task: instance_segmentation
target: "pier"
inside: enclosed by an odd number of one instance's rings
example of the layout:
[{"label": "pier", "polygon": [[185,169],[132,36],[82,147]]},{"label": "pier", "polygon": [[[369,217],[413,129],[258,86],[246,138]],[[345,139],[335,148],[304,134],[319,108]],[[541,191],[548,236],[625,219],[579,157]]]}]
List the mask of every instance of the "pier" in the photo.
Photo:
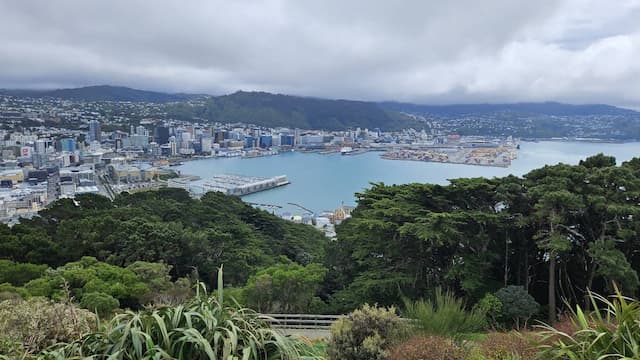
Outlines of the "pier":
[{"label": "pier", "polygon": [[206,179],[202,182],[197,184],[192,184],[190,187],[191,192],[195,194],[203,194],[210,191],[219,192],[229,195],[242,196],[290,184],[286,175],[282,175],[269,178],[256,177],[230,174],[219,174]]}]

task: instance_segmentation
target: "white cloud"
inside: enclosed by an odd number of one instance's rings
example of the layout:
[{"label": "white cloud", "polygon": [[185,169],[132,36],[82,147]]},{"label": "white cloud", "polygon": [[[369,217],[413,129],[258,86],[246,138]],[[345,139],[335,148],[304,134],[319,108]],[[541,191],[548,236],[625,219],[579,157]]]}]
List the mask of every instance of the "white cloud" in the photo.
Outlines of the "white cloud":
[{"label": "white cloud", "polygon": [[221,93],[244,89],[327,97],[380,100],[392,99],[434,103],[445,102],[556,100],[574,102],[603,102],[631,106],[640,104],[640,0],[620,0],[613,3],[605,0],[567,0],[515,1],[511,0],[401,1],[307,1],[285,0],[259,1],[127,1],[91,2],[79,0],[0,2],[0,87],[58,87],[108,83],[155,90]]}]

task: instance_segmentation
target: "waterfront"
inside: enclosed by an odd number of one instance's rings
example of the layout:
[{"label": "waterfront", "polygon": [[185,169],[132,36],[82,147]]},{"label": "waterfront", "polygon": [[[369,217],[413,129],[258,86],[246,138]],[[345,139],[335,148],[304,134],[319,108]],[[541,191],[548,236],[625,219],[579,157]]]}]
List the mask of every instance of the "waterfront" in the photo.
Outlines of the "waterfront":
[{"label": "waterfront", "polygon": [[413,182],[445,184],[448,179],[463,177],[498,177],[510,174],[522,175],[533,169],[549,164],[563,163],[576,164],[581,159],[600,152],[615,156],[619,163],[640,155],[640,142],[621,143],[557,142],[546,141],[542,142],[522,142],[516,158],[509,168],[489,167],[442,163],[384,160],[377,151],[354,156],[342,156],[338,154],[308,154],[297,152],[284,153],[280,155],[256,158],[216,158],[192,161],[177,167],[183,174],[196,175],[205,178],[215,174],[228,173],[264,177],[286,174],[291,184],[282,187],[242,197],[245,201],[282,206],[282,211],[301,213],[301,209],[287,203],[295,203],[318,212],[336,208],[343,202],[347,205],[355,205],[354,193],[367,188],[370,182],[383,182],[387,184],[400,184]]}]

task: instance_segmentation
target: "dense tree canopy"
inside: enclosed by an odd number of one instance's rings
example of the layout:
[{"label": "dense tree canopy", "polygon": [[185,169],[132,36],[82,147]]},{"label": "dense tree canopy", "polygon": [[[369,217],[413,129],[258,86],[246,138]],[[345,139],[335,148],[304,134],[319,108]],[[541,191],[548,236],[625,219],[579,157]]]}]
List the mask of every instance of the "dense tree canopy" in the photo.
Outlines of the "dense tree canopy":
[{"label": "dense tree canopy", "polygon": [[[587,289],[603,293],[612,292],[615,285],[627,295],[637,295],[640,287],[640,205],[640,158],[616,166],[615,159],[601,154],[581,161],[578,165],[559,164],[536,169],[521,177],[452,179],[448,185],[422,184],[391,185],[377,184],[357,195],[358,205],[350,218],[337,227],[337,240],[331,242],[312,227],[288,222],[243,203],[239,198],[211,192],[192,200],[184,190],[171,189],[119,195],[113,202],[93,194],[58,201],[35,217],[10,228],[0,225],[0,291],[56,296],[65,280],[79,301],[108,310],[117,300],[121,306],[136,306],[158,298],[171,302],[189,293],[188,287],[197,277],[215,286],[217,269],[224,263],[226,284],[238,288],[244,302],[263,311],[349,311],[365,303],[385,305],[402,304],[402,298],[430,298],[439,287],[466,298],[468,306],[490,294],[510,294],[514,291],[530,294],[551,321],[566,302],[589,307]],[[112,278],[132,288],[123,292],[110,282]],[[512,316],[516,323],[532,314]]]},{"label": "dense tree canopy", "polygon": [[12,228],[1,225],[0,259],[23,263],[44,264],[55,268],[88,256],[109,264],[125,267],[140,261],[164,263],[171,268],[171,277],[176,278],[190,276],[194,273],[213,286],[217,268],[225,263],[225,283],[238,286],[244,285],[247,279],[259,269],[280,262],[280,255],[304,265],[313,262],[323,262],[326,240],[322,233],[309,226],[290,223],[243,203],[239,198],[216,193],[208,193],[199,200],[190,198],[186,191],[179,189],[162,189],[155,191],[120,195],[112,202],[98,195],[82,195],[73,200],[63,198],[31,220],[24,219]]},{"label": "dense tree canopy", "polygon": [[327,259],[329,274],[324,291],[339,312],[363,303],[398,304],[402,295],[413,298],[428,297],[438,285],[449,288],[475,302],[485,294],[509,285],[520,285],[545,307],[551,319],[555,318],[556,308],[562,306],[562,299],[583,304],[587,289],[605,292],[611,290],[613,281],[631,296],[637,292],[640,267],[640,244],[638,219],[640,208],[640,160],[635,159],[616,167],[614,158],[600,154],[573,165],[559,164],[534,170],[522,177],[455,179],[446,186],[427,184],[387,185],[374,183],[371,188],[357,195],[358,205],[351,218],[337,228],[338,238],[329,251],[333,256]]}]

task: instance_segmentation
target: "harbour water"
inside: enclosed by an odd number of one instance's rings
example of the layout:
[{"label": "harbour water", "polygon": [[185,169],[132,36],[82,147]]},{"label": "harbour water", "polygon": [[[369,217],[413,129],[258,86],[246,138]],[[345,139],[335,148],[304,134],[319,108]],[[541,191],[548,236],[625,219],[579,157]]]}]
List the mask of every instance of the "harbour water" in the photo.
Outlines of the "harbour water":
[{"label": "harbour water", "polygon": [[302,213],[301,209],[288,203],[294,203],[317,212],[335,209],[342,203],[346,205],[355,205],[354,193],[362,191],[371,183],[400,184],[415,182],[446,184],[448,179],[463,177],[501,177],[509,174],[522,175],[533,169],[549,164],[565,163],[576,164],[582,159],[601,152],[616,157],[619,163],[640,155],[640,142],[626,143],[556,142],[544,141],[542,142],[521,142],[521,148],[518,152],[518,157],[509,168],[409,161],[387,160],[380,158],[380,152],[371,152],[354,156],[342,156],[336,153],[327,155],[292,152],[285,153],[275,156],[252,158],[213,158],[188,162],[178,167],[182,174],[196,175],[205,178],[217,174],[226,173],[264,177],[286,174],[291,183],[285,186],[245,196],[243,200],[256,203],[277,205],[282,207],[276,212]]}]

